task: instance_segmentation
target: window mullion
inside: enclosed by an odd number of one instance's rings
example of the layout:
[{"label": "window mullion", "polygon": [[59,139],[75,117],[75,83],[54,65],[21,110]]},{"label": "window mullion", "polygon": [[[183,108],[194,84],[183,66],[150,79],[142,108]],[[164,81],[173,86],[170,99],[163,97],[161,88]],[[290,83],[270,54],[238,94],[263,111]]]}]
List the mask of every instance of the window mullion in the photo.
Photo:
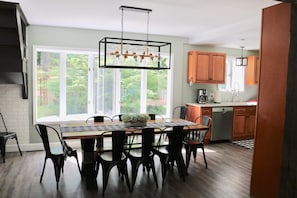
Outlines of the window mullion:
[{"label": "window mullion", "polygon": [[114,98],[114,103],[113,107],[116,108],[112,111],[116,113],[120,113],[120,107],[121,91],[121,78],[120,69],[115,69],[114,78],[114,83],[115,81],[114,86],[115,86],[114,89],[114,94],[115,100]]},{"label": "window mullion", "polygon": [[94,88],[95,86],[94,75],[95,71],[94,73],[95,68],[94,65],[95,59],[94,61],[94,56],[93,54],[88,56],[89,57],[88,62],[88,114],[92,115],[93,114],[94,114]]},{"label": "window mullion", "polygon": [[142,113],[146,113],[147,109],[146,110],[147,104],[147,95],[146,97],[147,89],[147,72],[146,70],[142,70],[141,73],[141,82],[140,93],[141,91],[140,98],[141,96],[140,101],[140,112]]},{"label": "window mullion", "polygon": [[65,118],[66,116],[66,82],[67,72],[66,53],[61,53],[60,56],[60,116],[61,118]]}]

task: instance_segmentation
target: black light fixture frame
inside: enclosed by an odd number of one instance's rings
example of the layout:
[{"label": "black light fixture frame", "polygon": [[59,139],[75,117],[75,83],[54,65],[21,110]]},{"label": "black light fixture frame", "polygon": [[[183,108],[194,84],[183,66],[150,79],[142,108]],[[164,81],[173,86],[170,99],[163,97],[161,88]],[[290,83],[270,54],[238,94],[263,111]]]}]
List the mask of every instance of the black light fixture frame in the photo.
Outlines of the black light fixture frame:
[{"label": "black light fixture frame", "polygon": [[244,48],[242,45],[241,50],[241,57],[236,57],[236,61],[235,59],[236,63],[236,66],[247,66],[248,62],[248,58],[247,57],[243,57],[243,48]]},{"label": "black light fixture frame", "polygon": [[[132,39],[119,38],[109,37],[105,37],[99,41],[99,68],[116,68],[137,69],[153,69],[157,70],[164,69],[170,69],[171,61],[171,43],[169,42],[153,41],[142,40]],[[159,56],[156,66],[139,66],[123,65],[119,65],[107,64],[107,55],[108,57],[107,46],[110,44],[123,45],[140,46],[144,46],[155,48],[157,49],[157,53]],[[166,67],[162,67],[160,58],[163,56],[160,56],[162,47],[166,47],[170,51],[166,52],[169,54],[168,59],[168,66]]]},{"label": "black light fixture frame", "polygon": [[[121,38],[110,37],[106,37],[102,38],[99,42],[99,68],[114,68],[137,69],[150,69],[157,70],[166,69],[170,69],[171,63],[171,43],[169,42],[157,41],[153,41],[149,40],[148,35],[148,26],[147,29],[147,40],[131,39],[123,38],[123,10],[142,12],[146,12],[148,14],[153,10],[149,9],[141,8],[126,6],[120,6],[119,10],[122,10],[122,27]],[[157,53],[154,56],[157,60],[155,64],[147,66],[141,65],[123,65],[107,64],[107,58],[110,54],[107,49],[109,45],[119,45],[121,50],[118,50],[122,53],[119,55],[125,55],[122,50],[125,45],[133,46],[137,46],[155,49],[154,53]],[[162,57],[161,54],[165,54],[168,59],[166,66],[161,65],[161,61]],[[144,57],[149,57],[149,54],[145,54]],[[132,56],[130,53],[128,56]],[[136,56],[142,56],[141,54]]]}]

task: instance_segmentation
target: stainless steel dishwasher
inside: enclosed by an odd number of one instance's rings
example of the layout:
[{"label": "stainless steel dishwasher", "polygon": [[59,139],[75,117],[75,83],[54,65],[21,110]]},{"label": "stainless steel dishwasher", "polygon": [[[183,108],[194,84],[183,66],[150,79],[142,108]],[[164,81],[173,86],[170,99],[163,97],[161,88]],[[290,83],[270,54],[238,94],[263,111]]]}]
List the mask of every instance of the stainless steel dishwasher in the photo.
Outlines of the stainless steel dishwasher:
[{"label": "stainless steel dishwasher", "polygon": [[233,115],[233,107],[213,107],[212,110],[212,119],[211,136],[210,140],[212,141],[231,140],[232,138]]}]

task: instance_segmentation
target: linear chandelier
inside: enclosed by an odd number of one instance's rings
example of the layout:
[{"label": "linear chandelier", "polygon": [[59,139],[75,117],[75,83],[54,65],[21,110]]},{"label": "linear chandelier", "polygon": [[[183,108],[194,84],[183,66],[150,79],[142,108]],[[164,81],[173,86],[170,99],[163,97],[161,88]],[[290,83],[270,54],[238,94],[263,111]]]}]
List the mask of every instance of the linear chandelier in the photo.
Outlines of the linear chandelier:
[{"label": "linear chandelier", "polygon": [[[118,8],[122,11],[122,15],[121,26],[122,24],[121,38],[107,37],[102,38],[99,42],[99,68],[115,68],[138,69],[170,69],[171,61],[171,42],[153,41],[149,40],[149,13],[153,10],[149,9],[141,8],[125,6],[121,6]],[[132,11],[143,12],[147,13],[147,36],[146,40],[123,38],[123,18],[124,10]]]},{"label": "linear chandelier", "polygon": [[244,46],[241,46],[241,56],[240,57],[236,57],[236,66],[247,66],[248,59],[246,58],[248,57],[243,57],[243,50]]}]

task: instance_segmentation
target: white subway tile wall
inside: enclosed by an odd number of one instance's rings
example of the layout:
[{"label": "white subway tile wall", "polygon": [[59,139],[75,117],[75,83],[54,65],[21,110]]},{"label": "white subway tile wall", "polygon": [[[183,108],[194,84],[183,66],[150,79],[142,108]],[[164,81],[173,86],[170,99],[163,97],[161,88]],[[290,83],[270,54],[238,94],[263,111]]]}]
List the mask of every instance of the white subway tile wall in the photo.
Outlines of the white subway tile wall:
[{"label": "white subway tile wall", "polygon": [[[17,133],[18,139],[20,144],[28,144],[29,142],[29,99],[22,99],[22,89],[21,85],[11,84],[0,84],[0,112],[3,114],[8,130],[12,131]],[[3,124],[0,121],[0,130],[5,131]],[[12,144],[16,144],[15,141],[8,141],[6,145]]]}]

